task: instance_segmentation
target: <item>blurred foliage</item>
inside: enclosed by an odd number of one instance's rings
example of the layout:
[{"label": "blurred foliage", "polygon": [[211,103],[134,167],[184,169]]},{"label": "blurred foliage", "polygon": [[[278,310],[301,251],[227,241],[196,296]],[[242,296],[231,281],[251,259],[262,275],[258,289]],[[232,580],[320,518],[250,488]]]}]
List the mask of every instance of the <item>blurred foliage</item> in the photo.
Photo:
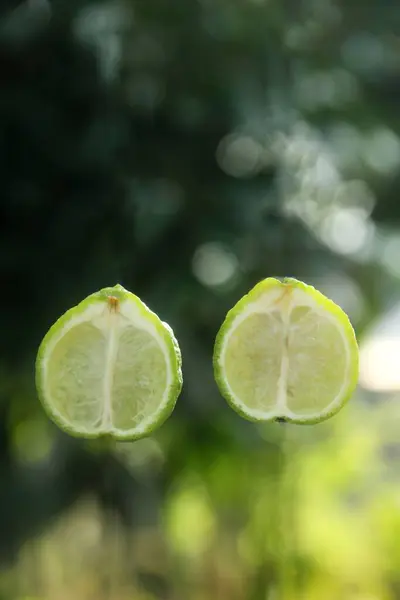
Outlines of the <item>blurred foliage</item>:
[{"label": "blurred foliage", "polygon": [[[269,275],[298,277],[316,285],[348,311],[361,341],[371,322],[388,309],[399,294],[400,210],[397,191],[400,180],[399,7],[389,0],[365,2],[337,0],[128,0],[101,2],[85,0],[11,0],[0,7],[0,251],[1,294],[0,307],[0,599],[36,600],[91,599],[220,599],[395,600],[400,597],[398,399],[361,390],[350,406],[330,422],[315,427],[257,426],[241,421],[222,401],[213,382],[211,362],[213,339],[227,310],[258,280]],[[36,350],[46,330],[62,312],[95,290],[119,282],[133,291],[174,328],[184,355],[184,390],[173,415],[153,439],[115,446],[69,439],[54,428],[42,413],[34,390],[33,367]]]}]

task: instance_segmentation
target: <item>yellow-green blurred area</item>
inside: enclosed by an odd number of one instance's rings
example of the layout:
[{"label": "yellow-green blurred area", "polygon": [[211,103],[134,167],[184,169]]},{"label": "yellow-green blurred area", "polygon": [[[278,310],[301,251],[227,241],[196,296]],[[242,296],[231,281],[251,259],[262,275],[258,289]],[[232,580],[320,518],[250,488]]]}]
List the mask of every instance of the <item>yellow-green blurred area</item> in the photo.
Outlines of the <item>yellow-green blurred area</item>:
[{"label": "yellow-green blurred area", "polygon": [[[120,443],[106,449],[96,444],[86,449],[107,463],[112,455],[115,469],[122,467],[138,488],[137,497],[128,489],[123,500],[127,514],[141,515],[133,529],[113,511],[105,509],[93,493],[84,493],[21,545],[11,564],[1,573],[1,589],[4,598],[30,598],[29,593],[35,589],[36,598],[113,598],[117,599],[144,598],[316,598],[383,599],[395,598],[400,565],[399,456],[391,456],[397,447],[398,398],[393,397],[372,408],[364,406],[359,397],[335,419],[317,427],[281,428],[277,425],[253,426],[251,444],[232,444],[232,439],[218,449],[191,448],[189,442],[184,443],[178,424],[172,422],[155,437],[132,443]],[[46,425],[33,422],[17,437],[14,451],[17,464],[24,463],[30,475],[50,468],[53,441],[46,431]],[[171,486],[164,490],[154,519],[145,518],[147,503],[170,468],[165,463],[178,449],[183,455]],[[282,455],[270,444],[281,444]],[[286,579],[284,590],[279,579],[281,575]]]},{"label": "yellow-green blurred area", "polygon": [[[389,0],[36,0],[8,0],[0,10],[0,600],[400,600],[400,4]],[[118,282],[131,290],[173,327],[183,354],[184,389],[172,416],[152,437],[133,443],[76,440],[60,432],[44,415],[34,389],[34,360],[41,339],[55,319],[90,293]],[[241,420],[220,396],[211,371],[214,338],[228,310],[257,282],[267,276],[292,276],[314,285],[348,312],[360,344],[360,384],[350,403],[333,419],[315,426],[257,425]]]}]

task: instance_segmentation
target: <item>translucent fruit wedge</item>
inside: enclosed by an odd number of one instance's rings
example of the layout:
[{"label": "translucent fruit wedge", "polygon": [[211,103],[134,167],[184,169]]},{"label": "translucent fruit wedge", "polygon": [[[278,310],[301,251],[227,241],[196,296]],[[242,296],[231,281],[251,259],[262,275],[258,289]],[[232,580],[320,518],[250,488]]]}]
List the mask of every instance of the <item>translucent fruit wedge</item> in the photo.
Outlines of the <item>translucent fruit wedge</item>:
[{"label": "translucent fruit wedge", "polygon": [[39,396],[48,415],[59,427],[74,436],[89,437],[109,436],[121,440],[131,440],[143,437],[159,426],[171,413],[182,388],[181,356],[178,344],[170,327],[159,319],[157,315],[150,311],[140,299],[117,284],[93,294],[65,313],[50,329],[41,343],[36,360],[36,383]]},{"label": "translucent fruit wedge", "polygon": [[217,336],[214,351],[214,371],[216,380],[222,394],[234,409],[245,418],[255,421],[266,421],[280,419],[300,423],[315,423],[328,418],[337,412],[351,396],[357,384],[359,367],[358,347],[354,331],[346,314],[334,303],[311,286],[290,278],[281,281],[269,277],[259,283],[230,310]]}]

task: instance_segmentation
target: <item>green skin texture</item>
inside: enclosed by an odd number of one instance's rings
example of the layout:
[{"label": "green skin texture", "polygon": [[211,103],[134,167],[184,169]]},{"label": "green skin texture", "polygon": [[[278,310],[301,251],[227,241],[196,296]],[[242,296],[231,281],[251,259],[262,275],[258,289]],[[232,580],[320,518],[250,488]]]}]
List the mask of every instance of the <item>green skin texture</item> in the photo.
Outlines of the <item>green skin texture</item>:
[{"label": "green skin texture", "polygon": [[[306,425],[319,423],[330,418],[339,412],[352,396],[357,385],[359,376],[359,355],[358,346],[354,330],[347,316],[341,308],[313,287],[293,278],[286,278],[281,281],[274,278],[266,278],[257,284],[249,293],[242,297],[228,313],[216,337],[213,358],[214,376],[221,393],[231,407],[245,419],[254,422],[282,421]],[[238,406],[232,397],[225,380],[225,376],[219,361],[225,333],[229,331],[235,319],[249,303],[256,301],[259,297],[278,286],[282,288],[289,287],[301,289],[314,299],[318,305],[335,317],[341,325],[348,340],[352,365],[351,374],[346,394],[342,399],[331,411],[324,413],[316,418],[279,416],[268,418],[255,417]]]},{"label": "green skin texture", "polygon": [[[35,369],[36,381],[36,387],[40,401],[48,417],[61,429],[73,437],[93,439],[101,437],[121,441],[131,441],[147,437],[163,424],[173,411],[183,383],[181,366],[182,364],[180,348],[171,328],[165,323],[136,296],[118,284],[113,287],[108,287],[90,295],[76,306],[70,309],[59,318],[49,330],[42,341],[37,354]],[[174,375],[169,390],[168,399],[162,411],[158,414],[157,419],[148,426],[146,430],[135,433],[135,432],[94,433],[79,431],[65,423],[54,410],[45,393],[43,361],[45,357],[47,344],[53,336],[59,332],[71,319],[84,312],[90,306],[96,303],[108,304],[110,295],[121,301],[129,301],[135,303],[143,319],[151,321],[160,336],[164,340],[169,353],[171,369]]]}]

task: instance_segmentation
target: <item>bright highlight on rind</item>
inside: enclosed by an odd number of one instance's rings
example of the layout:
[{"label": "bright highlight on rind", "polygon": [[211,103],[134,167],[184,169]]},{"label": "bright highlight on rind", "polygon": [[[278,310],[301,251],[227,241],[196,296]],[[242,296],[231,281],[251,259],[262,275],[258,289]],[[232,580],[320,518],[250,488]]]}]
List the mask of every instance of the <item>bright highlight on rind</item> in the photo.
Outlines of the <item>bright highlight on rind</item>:
[{"label": "bright highlight on rind", "polygon": [[267,278],[259,283],[230,310],[217,336],[214,351],[214,371],[216,380],[222,394],[233,408],[245,418],[254,421],[284,420],[299,423],[315,423],[326,419],[338,412],[354,392],[358,379],[358,348],[354,331],[346,314],[337,305],[311,286],[291,278],[282,281],[272,278]]},{"label": "bright highlight on rind", "polygon": [[133,440],[146,436],[163,423],[172,412],[182,387],[181,356],[178,344],[170,327],[164,323],[136,296],[117,285],[96,292],[68,311],[51,327],[41,343],[36,360],[36,385],[41,402],[49,417],[62,429],[73,436],[90,438],[108,436],[121,440]]}]

